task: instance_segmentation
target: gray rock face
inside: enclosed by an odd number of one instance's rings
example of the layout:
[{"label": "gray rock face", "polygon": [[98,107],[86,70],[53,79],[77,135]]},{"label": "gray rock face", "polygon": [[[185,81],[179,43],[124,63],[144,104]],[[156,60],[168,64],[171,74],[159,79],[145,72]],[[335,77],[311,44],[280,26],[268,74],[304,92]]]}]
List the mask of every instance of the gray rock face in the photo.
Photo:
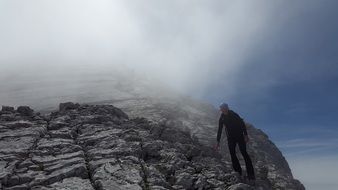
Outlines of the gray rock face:
[{"label": "gray rock face", "polygon": [[36,114],[28,107],[16,111],[5,109],[0,114],[0,187],[5,190],[31,189],[54,190],[62,189],[105,190],[145,190],[154,189],[158,190],[173,189],[257,189],[302,189],[301,185],[297,188],[293,183],[293,178],[288,179],[279,176],[280,187],[267,178],[271,173],[265,172],[272,169],[257,165],[261,172],[262,179],[257,180],[256,186],[246,184],[236,173],[232,173],[230,161],[223,156],[197,140],[192,134],[177,127],[177,121],[171,120],[152,121],[139,117],[130,118],[123,111],[111,105],[82,105],[70,103],[60,104],[60,110],[47,115]]},{"label": "gray rock face", "polygon": [[75,109],[79,107],[80,106],[79,104],[75,104],[72,102],[67,102],[65,103],[60,103],[59,106],[59,111],[63,111]]},{"label": "gray rock face", "polygon": [[24,116],[32,116],[33,115],[33,111],[30,107],[26,106],[20,106],[17,108],[17,112]]},{"label": "gray rock face", "polygon": [[238,184],[236,184],[231,186],[226,190],[252,190],[254,189],[250,186],[246,184],[240,183]]},{"label": "gray rock face", "polygon": [[5,112],[10,112],[11,113],[15,111],[14,108],[15,107],[6,106],[2,106],[2,110],[0,111]]},{"label": "gray rock face", "polygon": [[[193,137],[197,139],[204,145],[210,147],[215,144],[218,125],[219,112],[212,105],[191,99],[184,96],[175,96],[171,97],[165,97],[133,98],[124,99],[112,101],[105,101],[100,103],[113,104],[122,109],[132,117],[144,117],[153,122],[164,121],[174,128],[182,129],[191,133]],[[264,132],[247,123],[247,127],[250,140],[247,147],[250,155],[254,164],[257,177],[260,181],[262,186],[269,187],[273,189],[304,189],[304,187],[298,180],[294,179],[288,164],[286,160],[280,151]],[[227,146],[227,141],[225,132],[223,131],[221,149],[221,153],[226,162],[231,162],[230,155]],[[245,169],[245,165],[238,149],[237,152],[243,169]]]}]

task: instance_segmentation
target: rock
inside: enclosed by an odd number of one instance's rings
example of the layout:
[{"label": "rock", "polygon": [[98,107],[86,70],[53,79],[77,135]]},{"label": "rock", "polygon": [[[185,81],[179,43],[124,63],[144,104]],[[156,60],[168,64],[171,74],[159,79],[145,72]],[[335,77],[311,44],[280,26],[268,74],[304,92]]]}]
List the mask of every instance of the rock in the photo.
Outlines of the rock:
[{"label": "rock", "polygon": [[107,163],[103,165],[94,172],[93,178],[96,184],[102,189],[125,189],[142,190],[141,183],[142,185],[143,179],[141,176],[141,167],[137,164],[135,164],[127,160],[122,161],[121,159],[118,163]]},{"label": "rock", "polygon": [[31,190],[71,190],[94,190],[94,189],[91,184],[90,180],[86,179],[82,179],[77,177],[70,177],[72,178],[67,178],[59,182],[54,183],[49,186],[50,187],[38,186],[32,187]]},{"label": "rock", "polygon": [[194,189],[195,188],[199,190],[201,190],[206,189],[206,188],[208,184],[207,185],[207,180],[205,176],[199,174],[196,181],[194,185]]},{"label": "rock", "polygon": [[145,160],[149,159],[156,158],[160,157],[160,150],[163,149],[164,145],[164,142],[159,140],[155,141],[144,143],[142,147],[144,156],[143,154]]},{"label": "rock", "polygon": [[153,188],[157,188],[160,189],[160,187],[166,189],[166,188],[170,189],[171,187],[171,186],[168,182],[165,175],[158,170],[154,165],[149,165],[145,163],[142,163],[142,165],[144,168],[144,173],[142,174],[146,175],[142,177],[146,178],[146,180],[149,186]]},{"label": "rock", "polygon": [[186,173],[182,173],[176,176],[176,184],[181,186],[185,189],[191,189],[193,185],[193,180],[194,180],[192,176],[190,175],[192,174]]},{"label": "rock", "polygon": [[23,116],[33,116],[34,110],[33,110],[28,106],[20,106],[17,108],[17,112],[21,114]]},{"label": "rock", "polygon": [[[37,117],[26,117],[33,112],[26,108],[20,108],[20,115],[13,111],[5,114],[14,120],[0,120],[0,178],[2,189],[32,189],[53,190],[62,189],[107,190],[111,189],[118,190],[131,190],[154,189],[162,190],[177,189],[196,189],[200,190],[207,189],[253,189],[250,185],[243,184],[238,176],[232,172],[231,163],[211,148],[199,142],[187,131],[181,129],[183,122],[162,121],[152,122],[144,118],[137,118],[131,119],[121,110],[111,105],[80,105],[69,102],[60,104],[60,110],[51,114]],[[278,165],[262,163],[256,164],[259,179],[258,186],[261,190],[267,190],[273,187],[302,190],[302,185],[294,181],[286,175],[278,175]],[[277,179],[274,183],[270,183],[270,179]],[[271,174],[279,176],[271,178]]]},{"label": "rock", "polygon": [[14,108],[15,107],[7,106],[2,106],[2,110],[0,111],[4,112],[8,112],[13,113],[15,111]]},{"label": "rock", "polygon": [[246,184],[240,183],[233,185],[227,188],[229,189],[226,190],[254,190],[254,188]]},{"label": "rock", "polygon": [[[153,136],[161,136],[163,140],[168,140],[174,142],[179,142],[182,144],[191,143],[186,141],[186,136],[172,135],[171,128],[187,129],[191,135],[193,139],[197,139],[202,144],[206,147],[198,147],[201,151],[202,156],[221,157],[228,162],[232,162],[230,156],[226,143],[227,141],[225,133],[222,136],[221,154],[215,154],[211,147],[215,142],[217,130],[217,122],[219,118],[219,112],[213,105],[196,100],[187,97],[175,95],[168,96],[160,96],[140,98],[127,98],[123,100],[113,101],[105,101],[104,104],[113,104],[126,112],[130,117],[143,117],[159,125],[164,124],[164,127],[155,127],[152,131]],[[299,181],[294,179],[288,164],[285,158],[276,146],[264,132],[247,123],[248,132],[250,137],[250,141],[247,147],[256,171],[257,177],[262,178],[271,182],[272,186],[281,189],[289,188],[290,189],[304,189]],[[227,164],[228,170],[232,170],[231,164]],[[169,126],[171,127],[166,133],[164,128]],[[244,165],[244,160],[240,160],[243,167]],[[267,166],[265,168],[259,168]],[[266,175],[267,171],[269,175]]]},{"label": "rock", "polygon": [[76,103],[75,105],[73,102],[67,102],[65,103],[60,103],[59,106],[59,111],[64,111],[68,110],[77,109],[80,105]]},{"label": "rock", "polygon": [[9,114],[5,112],[5,114],[2,113],[2,110],[0,113],[0,120],[3,121],[15,121],[16,119],[15,115],[13,114]]},{"label": "rock", "polygon": [[67,124],[67,123],[60,121],[54,121],[50,122],[50,123],[48,127],[49,130],[57,130],[62,128],[66,126]]}]

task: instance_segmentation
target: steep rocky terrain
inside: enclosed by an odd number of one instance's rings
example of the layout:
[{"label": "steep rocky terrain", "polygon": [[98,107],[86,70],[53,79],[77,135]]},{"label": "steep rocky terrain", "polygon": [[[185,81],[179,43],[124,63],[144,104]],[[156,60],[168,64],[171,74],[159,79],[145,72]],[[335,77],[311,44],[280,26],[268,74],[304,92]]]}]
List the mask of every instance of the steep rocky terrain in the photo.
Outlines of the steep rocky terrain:
[{"label": "steep rocky terrain", "polygon": [[[227,156],[222,156],[207,145],[207,139],[200,143],[197,136],[189,132],[189,125],[168,117],[147,119],[135,116],[139,109],[135,108],[134,115],[128,115],[120,109],[110,105],[82,105],[70,103],[60,104],[58,111],[43,115],[34,112],[28,107],[19,107],[15,110],[11,107],[3,107],[0,113],[0,171],[1,189],[82,189],[86,190],[99,189],[253,189],[303,189],[302,185],[297,181],[293,179],[286,162],[280,164],[272,162],[277,157],[282,156],[278,150],[259,130],[249,127],[249,134],[259,138],[252,143],[251,151],[255,158],[267,157],[259,161],[254,161],[258,180],[255,187],[245,184],[247,182],[231,172],[231,165]],[[161,113],[170,111],[170,109],[162,109]],[[186,124],[185,130],[180,129]],[[170,115],[181,114],[177,112]],[[266,151],[270,151],[270,156]]]},{"label": "steep rocky terrain", "polygon": [[[181,96],[173,98],[167,97],[128,99],[124,99],[112,101],[108,101],[100,102],[108,105],[112,104],[122,109],[132,117],[144,117],[155,122],[161,120],[171,123],[173,127],[187,131],[191,133],[193,137],[198,139],[203,145],[211,147],[216,141],[216,135],[218,127],[218,123],[219,111],[215,109],[212,105],[189,98],[187,97]],[[293,178],[292,173],[286,160],[280,151],[264,132],[247,123],[248,132],[251,139],[247,147],[255,166],[256,171],[259,171],[259,175],[264,179],[267,178],[270,184],[273,189],[304,189],[303,185],[297,180]],[[228,151],[225,132],[223,130],[222,141],[223,141],[220,152],[225,159],[230,163],[230,154]],[[245,168],[244,160],[241,160],[242,168]],[[238,158],[242,159],[241,154]]]},{"label": "steep rocky terrain", "polygon": [[[61,176],[74,176],[64,174],[63,170],[70,173],[83,170],[91,172],[86,151],[87,145],[79,143],[80,131],[76,126],[80,126],[83,118],[81,110],[87,110],[87,116],[102,115],[115,115],[108,110],[109,114],[97,113],[91,109],[100,104],[102,109],[110,109],[112,105],[118,107],[129,116],[129,122],[134,123],[134,128],[138,128],[138,121],[134,118],[140,118],[151,126],[165,126],[182,134],[189,134],[190,140],[198,143],[192,143],[196,147],[204,147],[203,150],[210,151],[215,142],[219,112],[211,105],[180,94],[155,80],[138,74],[127,68],[120,67],[112,69],[103,68],[99,70],[92,68],[77,68],[76,72],[66,72],[62,69],[59,74],[54,70],[37,76],[28,74],[2,79],[6,81],[15,81],[0,83],[0,105],[30,105],[36,110],[44,114],[38,115],[25,107],[15,110],[5,106],[1,113],[0,152],[1,158],[0,162],[2,186],[8,188],[13,186],[24,187],[36,180],[34,176],[38,173],[41,178],[47,178],[52,174],[59,172]],[[248,150],[253,160],[258,177],[262,180],[262,185],[273,189],[303,189],[301,183],[293,178],[291,171],[286,160],[278,149],[263,131],[248,124],[249,135],[251,140],[248,144]],[[45,164],[29,165],[29,158],[35,154],[42,156],[54,155],[55,161],[50,163],[51,167],[57,162],[62,170],[54,169],[46,173],[26,169],[38,166],[41,170],[49,167]],[[62,110],[53,114],[49,114],[55,111],[59,102],[71,101],[83,103],[87,103],[91,106],[66,111]],[[230,158],[226,144],[226,135],[222,135],[221,164],[226,169],[226,174],[231,174]],[[67,120],[62,122],[67,124],[59,129],[53,124],[64,116]],[[83,154],[62,158],[68,151],[74,153],[82,150]],[[62,183],[57,184],[69,183],[86,184],[79,179],[75,180],[66,180]],[[220,160],[219,154],[208,152],[209,157]],[[69,167],[72,163],[80,164],[78,170],[73,170]],[[57,152],[45,144],[51,144],[50,140],[57,146]],[[83,158],[81,162],[73,162],[69,164],[67,160]],[[89,178],[93,173],[88,174],[82,178]],[[42,155],[40,149],[47,152],[46,155]],[[170,186],[174,186],[173,180],[169,180]],[[65,177],[56,177],[58,182]],[[110,122],[99,121],[106,125]],[[171,139],[175,139],[178,135],[173,135]],[[15,177],[20,174],[27,177]],[[109,146],[102,143],[98,146]],[[60,142],[65,145],[56,145]],[[71,116],[72,114],[80,117]],[[49,148],[40,148],[45,146]]]}]

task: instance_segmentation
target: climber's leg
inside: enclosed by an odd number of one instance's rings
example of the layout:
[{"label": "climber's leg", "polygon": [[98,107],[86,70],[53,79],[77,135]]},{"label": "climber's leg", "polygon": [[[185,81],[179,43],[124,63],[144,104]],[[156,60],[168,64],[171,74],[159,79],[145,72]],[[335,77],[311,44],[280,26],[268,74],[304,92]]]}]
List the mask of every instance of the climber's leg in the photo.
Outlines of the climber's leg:
[{"label": "climber's leg", "polygon": [[242,170],[238,159],[236,155],[236,146],[237,142],[233,140],[228,139],[228,144],[229,150],[231,157],[231,158],[233,169],[241,175],[242,175]]},{"label": "climber's leg", "polygon": [[248,177],[250,179],[255,179],[254,169],[253,166],[252,161],[248,153],[247,152],[246,148],[246,144],[244,140],[244,138],[238,141],[240,152],[241,150],[241,154],[242,154],[245,161]]}]

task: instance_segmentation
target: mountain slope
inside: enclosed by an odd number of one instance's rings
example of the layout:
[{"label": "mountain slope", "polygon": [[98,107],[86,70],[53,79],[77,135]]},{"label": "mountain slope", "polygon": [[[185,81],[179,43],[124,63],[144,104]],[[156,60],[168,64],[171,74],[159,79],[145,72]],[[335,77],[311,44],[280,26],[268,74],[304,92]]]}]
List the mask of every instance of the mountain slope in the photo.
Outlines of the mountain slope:
[{"label": "mountain slope", "polygon": [[165,124],[154,124],[142,118],[129,119],[127,115],[119,109],[113,106],[103,105],[81,105],[68,103],[60,105],[60,111],[44,116],[35,113],[27,107],[19,107],[16,111],[9,107],[4,107],[0,113],[1,127],[0,146],[1,170],[0,177],[2,189],[84,189],[88,190],[99,189],[134,189],[212,189],[217,188],[221,189],[232,188],[236,185],[247,189],[252,187],[238,182],[238,176],[230,171],[217,153],[200,144],[187,133]]},{"label": "mountain slope", "polygon": [[[171,98],[159,98],[127,99],[126,100],[110,101],[100,102],[107,104],[113,104],[124,110],[130,115],[134,117],[144,117],[152,121],[165,121],[169,123],[174,127],[188,131],[203,144],[210,147],[216,142],[216,137],[219,113],[213,106],[206,103],[197,101],[183,96],[179,97]],[[274,189],[304,189],[303,185],[297,180],[293,179],[292,173],[286,160],[279,150],[263,131],[254,127],[251,124],[247,123],[248,132],[251,140],[248,144],[248,151],[251,156],[259,176],[264,179],[264,178],[268,179]],[[226,141],[226,135],[223,133],[222,147],[221,152],[224,158],[230,163],[230,154],[228,151]],[[243,164],[241,168],[246,168]],[[244,164],[243,159],[240,163]]]},{"label": "mountain slope", "polygon": [[[143,118],[131,118],[121,110],[111,105],[82,105],[70,103],[60,104],[60,110],[47,115],[36,114],[28,107],[20,107],[16,110],[10,107],[4,107],[0,113],[0,146],[1,170],[0,177],[2,189],[126,189],[254,189],[251,186],[241,183],[239,178],[235,173],[231,173],[230,163],[210,148],[198,142],[189,132],[179,129],[173,121],[149,121]],[[267,179],[258,178],[256,189],[269,189],[274,188]],[[293,181],[282,181],[289,185]],[[296,187],[289,186],[288,189]]]},{"label": "mountain slope", "polygon": [[[64,72],[64,69],[59,73],[52,71],[45,73],[41,76],[29,75],[29,73],[12,78],[5,83],[0,84],[2,90],[0,93],[0,104],[5,105],[30,105],[35,109],[43,113],[49,114],[52,111],[56,110],[58,102],[72,101],[85,103],[90,101],[92,105],[100,104],[113,105],[123,110],[131,118],[142,117],[156,125],[164,124],[182,132],[191,134],[193,140],[197,140],[209,150],[215,142],[217,129],[218,111],[211,105],[179,94],[153,79],[138,75],[127,68],[120,67],[110,70],[105,68],[101,70],[83,68],[85,69],[78,68],[73,72]],[[290,169],[286,160],[278,149],[264,132],[248,124],[248,129],[251,140],[248,145],[248,150],[253,160],[258,177],[269,184],[272,189],[304,189],[299,181],[293,179]],[[30,149],[27,146],[34,142],[37,136],[42,135],[45,128],[43,125],[48,125],[49,120],[39,116],[37,121],[34,120],[32,130],[26,129],[28,134],[24,134],[23,139],[16,137],[9,141],[1,139],[1,147],[7,150],[9,147]],[[226,135],[223,134],[221,153],[227,168],[231,171],[229,154],[226,144]],[[17,112],[13,113],[7,113],[0,115],[4,120],[14,118],[13,122],[15,123],[22,119],[18,116]],[[0,167],[14,167],[6,162],[1,162]],[[11,132],[5,127],[0,129],[7,134]],[[6,170],[0,174],[2,179],[7,175]],[[39,122],[35,126],[34,122]],[[240,163],[244,164],[243,159]],[[9,125],[6,123],[0,125]]]}]

